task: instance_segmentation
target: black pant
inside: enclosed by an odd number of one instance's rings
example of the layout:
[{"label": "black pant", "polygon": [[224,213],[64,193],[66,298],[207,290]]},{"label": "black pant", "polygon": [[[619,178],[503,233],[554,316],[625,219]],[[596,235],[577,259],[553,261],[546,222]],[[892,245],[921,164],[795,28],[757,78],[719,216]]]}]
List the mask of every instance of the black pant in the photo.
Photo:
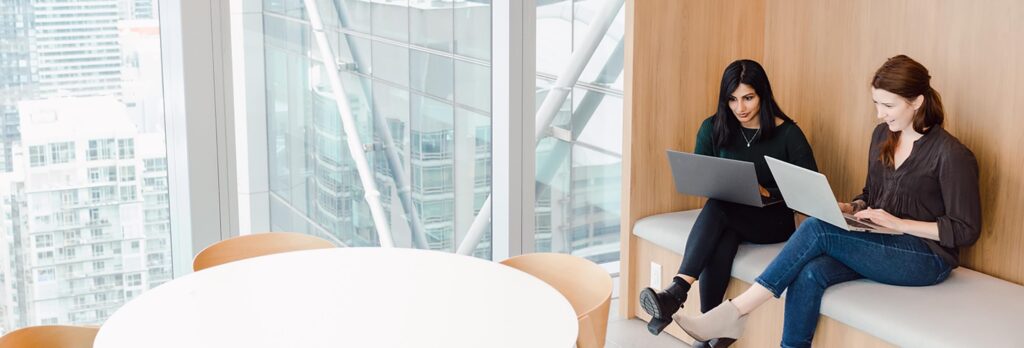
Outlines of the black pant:
[{"label": "black pant", "polygon": [[701,312],[707,312],[722,303],[731,275],[732,264],[740,242],[748,242],[758,244],[772,244],[786,241],[793,233],[795,229],[793,211],[781,203],[761,208],[717,200],[709,199],[699,215],[689,236],[678,273],[700,279]]}]

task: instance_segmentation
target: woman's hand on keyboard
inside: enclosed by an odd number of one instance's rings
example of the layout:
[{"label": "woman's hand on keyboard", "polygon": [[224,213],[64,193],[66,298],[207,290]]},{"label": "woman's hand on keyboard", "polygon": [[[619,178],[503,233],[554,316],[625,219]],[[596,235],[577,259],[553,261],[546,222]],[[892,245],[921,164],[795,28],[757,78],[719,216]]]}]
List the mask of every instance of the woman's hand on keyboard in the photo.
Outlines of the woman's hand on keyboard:
[{"label": "woman's hand on keyboard", "polygon": [[869,207],[854,214],[858,219],[866,219],[877,225],[899,231],[905,230],[904,226],[905,220],[894,216],[882,209],[874,209]]}]

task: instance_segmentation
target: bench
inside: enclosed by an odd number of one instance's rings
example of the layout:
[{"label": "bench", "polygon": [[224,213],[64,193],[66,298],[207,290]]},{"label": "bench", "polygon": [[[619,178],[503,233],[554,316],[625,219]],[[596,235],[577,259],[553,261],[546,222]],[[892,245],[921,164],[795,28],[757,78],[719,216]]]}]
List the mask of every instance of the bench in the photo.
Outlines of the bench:
[{"label": "bench", "polygon": [[[1003,347],[1024,343],[1024,287],[961,267],[954,270],[948,279],[940,284],[926,288],[890,286],[863,279],[839,284],[828,289],[822,301],[821,314],[898,346],[931,347]],[[700,209],[649,216],[637,221],[632,233],[640,238],[682,255],[687,238]],[[784,243],[766,245],[743,244],[739,248],[732,270],[732,277],[753,284],[754,280],[780,251]]]}]

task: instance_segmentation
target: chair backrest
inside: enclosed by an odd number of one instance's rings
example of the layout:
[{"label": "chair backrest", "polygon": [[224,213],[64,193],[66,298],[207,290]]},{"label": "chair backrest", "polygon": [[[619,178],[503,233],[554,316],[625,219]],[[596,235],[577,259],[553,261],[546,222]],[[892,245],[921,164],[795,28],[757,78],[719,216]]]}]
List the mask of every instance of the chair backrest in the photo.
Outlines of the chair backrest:
[{"label": "chair backrest", "polygon": [[583,348],[604,347],[613,284],[609,273],[589,260],[567,254],[547,253],[535,253],[513,257],[500,262],[501,263],[528,273],[544,281],[556,289],[569,301],[576,313],[579,323],[579,335],[577,339],[577,346]]},{"label": "chair backrest", "polygon": [[32,348],[36,347],[59,348],[91,348],[99,327],[70,326],[56,325],[45,325],[43,326],[35,326],[22,328],[8,333],[0,338],[0,348]]},{"label": "chair backrest", "polygon": [[197,271],[226,263],[254,257],[292,251],[331,248],[336,247],[330,241],[306,234],[287,232],[267,232],[236,237],[221,241],[211,245],[198,253],[193,262],[193,270]]}]

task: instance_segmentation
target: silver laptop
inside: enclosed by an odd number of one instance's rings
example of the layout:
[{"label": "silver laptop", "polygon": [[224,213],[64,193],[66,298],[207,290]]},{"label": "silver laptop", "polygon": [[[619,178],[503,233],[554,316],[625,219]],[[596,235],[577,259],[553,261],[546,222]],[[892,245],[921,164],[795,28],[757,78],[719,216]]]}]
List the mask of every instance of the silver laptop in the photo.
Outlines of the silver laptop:
[{"label": "silver laptop", "polygon": [[765,155],[768,165],[786,201],[787,206],[792,209],[816,218],[843,229],[850,231],[862,231],[889,234],[903,234],[901,232],[877,225],[867,220],[857,218],[853,215],[842,213],[838,206],[834,195],[824,175]]},{"label": "silver laptop", "polygon": [[774,197],[770,198],[760,195],[754,163],[749,162],[668,150],[667,154],[677,191],[684,194],[700,196],[757,207],[762,207],[783,202],[780,198]]}]

